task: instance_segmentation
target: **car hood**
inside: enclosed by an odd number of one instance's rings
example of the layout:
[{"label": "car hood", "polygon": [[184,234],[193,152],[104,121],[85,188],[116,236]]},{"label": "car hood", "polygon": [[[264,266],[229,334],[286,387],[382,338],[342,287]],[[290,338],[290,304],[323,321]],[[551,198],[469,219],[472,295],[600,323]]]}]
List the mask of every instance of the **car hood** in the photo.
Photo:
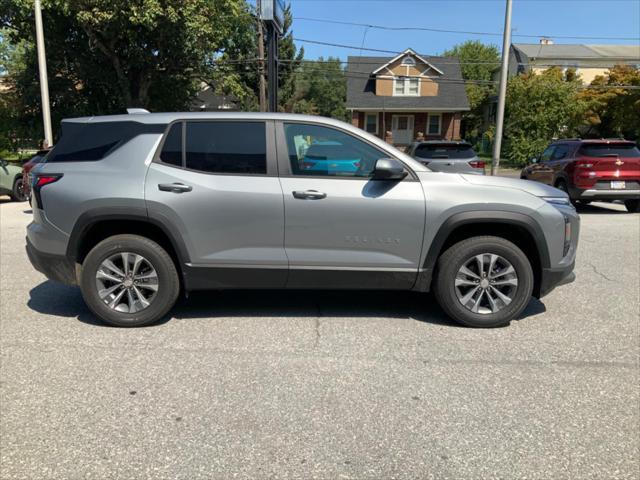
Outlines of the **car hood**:
[{"label": "car hood", "polygon": [[542,183],[528,180],[524,180],[504,177],[492,176],[483,176],[462,174],[461,177],[466,181],[474,185],[515,189],[517,189],[539,197],[568,197],[566,193],[558,189]]}]

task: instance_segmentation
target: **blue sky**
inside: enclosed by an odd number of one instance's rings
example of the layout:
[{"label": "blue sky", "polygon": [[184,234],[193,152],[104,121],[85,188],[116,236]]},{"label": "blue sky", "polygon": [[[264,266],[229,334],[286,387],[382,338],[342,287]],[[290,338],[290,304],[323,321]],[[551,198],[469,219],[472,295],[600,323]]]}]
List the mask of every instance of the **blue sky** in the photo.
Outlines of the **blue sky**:
[{"label": "blue sky", "polygon": [[[294,17],[293,32],[297,38],[360,46],[363,42],[364,27],[318,23],[294,18],[306,17],[391,26],[427,27],[480,32],[503,32],[505,0],[291,0]],[[590,40],[553,38],[556,43],[619,44],[638,44],[640,35],[640,0],[514,0],[512,26],[515,34],[581,36],[633,37],[637,40],[614,40],[596,39]],[[501,36],[405,31],[398,32],[368,29],[364,38],[364,47],[398,51],[410,47],[423,54],[438,54],[457,43],[470,39],[501,45]],[[313,59],[322,56],[337,56],[344,59],[349,55],[358,55],[360,51],[297,42],[298,46],[305,46],[306,58]],[[538,43],[538,38],[525,38],[514,36],[513,43]],[[364,55],[377,55],[363,51]]]}]

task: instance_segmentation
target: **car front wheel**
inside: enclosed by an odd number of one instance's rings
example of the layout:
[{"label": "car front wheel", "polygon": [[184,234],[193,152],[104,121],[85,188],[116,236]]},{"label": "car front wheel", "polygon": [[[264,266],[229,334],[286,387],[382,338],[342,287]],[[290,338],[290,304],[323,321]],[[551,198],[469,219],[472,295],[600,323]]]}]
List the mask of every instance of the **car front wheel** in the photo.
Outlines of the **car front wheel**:
[{"label": "car front wheel", "polygon": [[155,242],[147,238],[135,235],[116,235],[101,241],[87,255],[82,266],[80,285],[84,300],[92,312],[107,324],[120,327],[137,327],[154,323],[166,315],[176,302],[180,287],[178,274],[173,260],[165,250]]},{"label": "car front wheel", "polygon": [[445,312],[452,318],[462,324],[473,327],[495,327],[507,325],[522,312],[531,299],[534,281],[533,270],[525,254],[513,243],[503,238],[490,236],[482,236],[469,238],[453,245],[442,254],[438,261],[434,288],[436,299]]}]

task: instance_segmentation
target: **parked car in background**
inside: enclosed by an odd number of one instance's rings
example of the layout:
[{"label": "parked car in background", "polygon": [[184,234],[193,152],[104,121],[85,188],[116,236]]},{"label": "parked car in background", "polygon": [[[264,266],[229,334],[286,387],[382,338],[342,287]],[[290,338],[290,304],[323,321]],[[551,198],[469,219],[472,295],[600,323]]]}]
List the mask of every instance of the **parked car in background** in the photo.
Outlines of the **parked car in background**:
[{"label": "parked car in background", "polygon": [[470,143],[463,141],[456,141],[434,140],[428,141],[414,142],[409,148],[407,152],[408,154],[423,164],[428,166],[430,170],[440,172],[448,172],[485,175],[485,162],[479,158]]},{"label": "parked car in background", "polygon": [[22,167],[23,183],[23,189],[25,198],[30,199],[31,189],[31,178],[30,173],[34,166],[43,161],[50,149],[43,149],[45,150],[40,150],[32,157],[28,161],[24,163]]},{"label": "parked car in background", "polygon": [[636,143],[619,139],[600,139],[594,140],[567,139],[556,141],[549,145],[539,158],[535,158],[521,171],[521,178],[546,183],[567,192],[572,202],[586,204],[592,201],[605,201],[622,200],[629,212],[640,212],[640,151]]},{"label": "parked car in background", "polygon": [[22,202],[27,198],[25,198],[23,186],[24,186],[22,174],[22,167],[11,163],[3,159],[0,159],[0,195],[9,195],[12,200]]},{"label": "parked car in background", "polygon": [[[447,315],[466,325],[481,327],[503,326],[519,315],[534,296],[540,298],[557,286],[572,281],[580,219],[564,193],[550,186],[508,178],[436,173],[380,139],[344,122],[321,117],[274,113],[143,113],[127,115],[63,120],[61,138],[46,160],[33,169],[33,222],[27,227],[27,250],[33,266],[53,280],[79,285],[87,305],[96,316],[115,326],[140,326],[159,320],[171,309],[181,291],[233,289],[351,289],[432,291]],[[330,150],[332,158],[345,160],[321,171],[303,168],[314,145]]]}]

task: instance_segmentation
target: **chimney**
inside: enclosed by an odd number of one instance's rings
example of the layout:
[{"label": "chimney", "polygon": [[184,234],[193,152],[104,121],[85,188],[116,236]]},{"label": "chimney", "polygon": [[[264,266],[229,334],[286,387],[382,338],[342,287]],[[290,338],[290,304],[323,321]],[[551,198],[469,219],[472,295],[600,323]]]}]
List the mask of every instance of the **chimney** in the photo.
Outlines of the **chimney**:
[{"label": "chimney", "polygon": [[540,45],[551,45],[554,43],[552,39],[545,37],[539,39],[541,40],[539,41]]}]

